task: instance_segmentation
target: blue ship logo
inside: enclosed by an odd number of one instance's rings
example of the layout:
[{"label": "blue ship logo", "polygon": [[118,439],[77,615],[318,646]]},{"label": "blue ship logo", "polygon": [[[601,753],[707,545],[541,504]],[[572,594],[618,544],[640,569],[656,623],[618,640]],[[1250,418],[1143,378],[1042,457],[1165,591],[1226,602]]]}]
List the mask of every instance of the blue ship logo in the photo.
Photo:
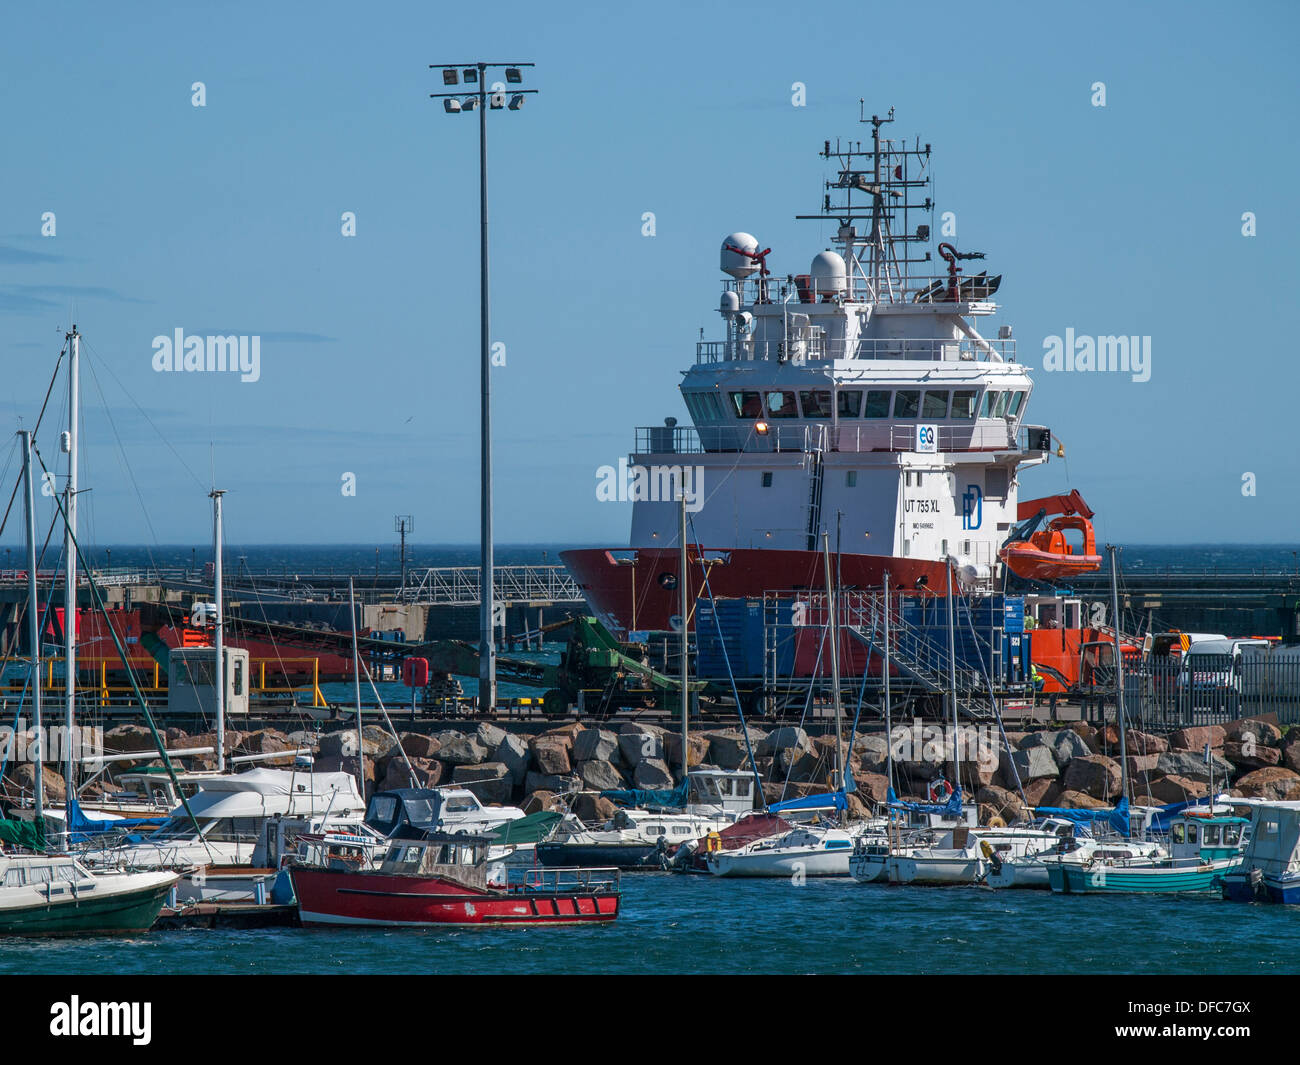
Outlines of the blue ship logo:
[{"label": "blue ship logo", "polygon": [[963,530],[976,530],[980,528],[982,523],[982,491],[976,484],[970,484],[962,496],[963,510]]}]

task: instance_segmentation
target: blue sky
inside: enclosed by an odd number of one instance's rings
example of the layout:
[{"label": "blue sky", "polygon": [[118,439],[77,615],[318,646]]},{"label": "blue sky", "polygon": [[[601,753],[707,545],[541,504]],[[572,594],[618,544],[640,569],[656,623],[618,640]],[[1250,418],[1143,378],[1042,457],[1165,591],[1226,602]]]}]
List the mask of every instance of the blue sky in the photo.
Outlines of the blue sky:
[{"label": "blue sky", "polygon": [[[1078,488],[1097,510],[1100,535],[1127,542],[1293,541],[1297,524],[1294,343],[1297,143],[1288,131],[1299,97],[1295,4],[996,4],[858,5],[843,9],[765,3],[500,4],[11,5],[0,45],[4,156],[0,174],[0,338],[6,377],[0,413],[11,428],[32,424],[69,321],[85,334],[84,522],[96,542],[204,542],[212,478],[226,490],[230,537],[244,542],[388,542],[394,513],[414,513],[421,542],[468,542],[477,539],[477,136],[474,118],[444,115],[429,62],[475,58],[536,61],[524,110],[490,114],[494,339],[506,345],[506,365],[495,371],[498,540],[625,544],[629,507],[595,501],[595,470],[630,450],[634,427],[687,416],[675,387],[700,332],[717,337],[717,245],[727,233],[746,229],[772,248],[776,273],[802,272],[829,234],[792,216],[818,207],[824,138],[866,136],[857,112],[898,108],[893,132],[934,144],[937,206],[957,213],[959,247],[985,251],[1024,363],[1040,368],[1044,336],[1135,334],[1152,337],[1152,379],[1040,372],[1030,419],[1053,427],[1069,454],[1026,479],[1032,493]],[[261,380],[153,372],[152,339],[175,331],[261,335]],[[51,457],[64,407],[57,393],[38,442]],[[357,237],[340,235],[342,212],[356,212]],[[1258,236],[1240,235],[1244,211],[1257,214]],[[55,212],[57,236],[41,237],[42,213]],[[793,82],[806,84],[807,106],[791,106]],[[644,211],[656,213],[656,236],[640,235]],[[1106,108],[1090,104],[1095,81],[1106,83]],[[205,82],[206,107],[191,106],[193,82]],[[356,474],[357,496],[341,495],[342,474]],[[1254,498],[1240,491],[1245,472],[1258,479]],[[6,443],[0,469],[16,469]]]}]

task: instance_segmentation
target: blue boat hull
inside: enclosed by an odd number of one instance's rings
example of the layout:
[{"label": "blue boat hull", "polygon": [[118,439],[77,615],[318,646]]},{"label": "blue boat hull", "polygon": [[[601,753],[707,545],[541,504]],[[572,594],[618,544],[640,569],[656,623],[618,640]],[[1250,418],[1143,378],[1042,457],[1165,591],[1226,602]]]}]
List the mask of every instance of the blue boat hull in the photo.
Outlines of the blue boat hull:
[{"label": "blue boat hull", "polygon": [[1265,875],[1255,882],[1248,871],[1235,872],[1224,878],[1223,895],[1226,900],[1241,902],[1266,902],[1289,905],[1300,905],[1300,876],[1273,876]]}]

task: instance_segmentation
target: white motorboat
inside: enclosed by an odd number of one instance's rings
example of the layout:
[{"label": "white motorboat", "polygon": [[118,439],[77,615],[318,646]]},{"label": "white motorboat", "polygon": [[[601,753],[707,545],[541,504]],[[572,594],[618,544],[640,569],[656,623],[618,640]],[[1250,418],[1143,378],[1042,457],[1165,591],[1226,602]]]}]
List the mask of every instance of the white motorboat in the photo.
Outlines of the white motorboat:
[{"label": "white motorboat", "polygon": [[925,829],[891,845],[889,841],[869,840],[853,856],[852,873],[861,882],[885,882],[897,884],[935,885],[974,884],[983,879],[994,865],[1047,850],[1057,845],[1065,833],[1072,833],[1073,825],[1065,821],[1048,820],[1037,826],[988,827],[982,828],[959,825],[943,829]]},{"label": "white motorboat", "polygon": [[737,877],[849,876],[849,858],[854,851],[855,839],[863,829],[825,828],[809,825],[800,825],[783,834],[755,841],[735,850],[709,852],[705,858],[709,872],[717,876]]}]

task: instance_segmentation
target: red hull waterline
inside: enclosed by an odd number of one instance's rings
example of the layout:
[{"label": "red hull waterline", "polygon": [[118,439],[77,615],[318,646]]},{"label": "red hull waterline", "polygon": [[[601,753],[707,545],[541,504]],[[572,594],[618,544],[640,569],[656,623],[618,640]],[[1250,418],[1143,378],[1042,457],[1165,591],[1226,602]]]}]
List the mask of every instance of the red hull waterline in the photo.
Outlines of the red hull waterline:
[{"label": "red hull waterline", "polygon": [[395,876],[372,872],[347,872],[298,868],[290,872],[302,925],[395,926],[569,924],[603,923],[617,918],[621,899],[617,892],[581,894],[531,892],[477,891],[441,877]]},{"label": "red hull waterline", "polygon": [[[561,552],[561,557],[602,623],[620,634],[632,631],[672,631],[671,620],[678,615],[678,590],[673,583],[680,572],[680,549],[589,549]],[[825,591],[824,562],[821,552],[765,549],[702,550],[689,547],[689,599],[706,598],[700,557],[707,564],[709,588],[714,598],[760,598],[765,591]],[[891,589],[912,591],[923,577],[931,591],[942,594],[945,587],[945,564],[941,561],[846,553],[840,556],[841,588],[847,591],[879,590],[888,572]]]}]

